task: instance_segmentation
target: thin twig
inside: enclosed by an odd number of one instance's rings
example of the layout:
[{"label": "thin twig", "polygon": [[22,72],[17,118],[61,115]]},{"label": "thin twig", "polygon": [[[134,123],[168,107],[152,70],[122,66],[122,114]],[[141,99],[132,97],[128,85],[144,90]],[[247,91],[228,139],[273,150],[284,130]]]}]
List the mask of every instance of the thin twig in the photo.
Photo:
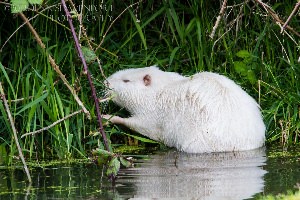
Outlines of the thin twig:
[{"label": "thin twig", "polygon": [[66,120],[69,118],[82,112],[82,110],[77,110],[79,111],[75,111],[75,112],[68,115],[63,118],[56,121],[50,125],[39,130],[23,134],[21,137],[22,138],[29,135],[33,135],[39,133],[40,133],[49,129]]},{"label": "thin twig", "polygon": [[[15,99],[9,100],[10,103],[18,103],[23,101],[32,99],[34,96],[28,96],[30,97]],[[48,91],[43,91],[43,93],[46,93]]]},{"label": "thin twig", "polygon": [[[49,61],[54,70],[55,70],[60,77],[63,82],[70,91],[78,104],[89,119],[90,119],[90,114],[88,110],[85,107],[82,102],[79,98],[75,90],[71,86],[63,74],[60,70],[58,65],[57,65],[55,61],[49,53],[48,55]],[[38,34],[35,30],[34,28],[28,20],[26,16],[21,12],[19,15],[27,25],[30,30],[34,36],[37,42],[41,48],[45,49],[45,46]]]},{"label": "thin twig", "polygon": [[226,28],[229,30],[227,30],[218,38],[214,41],[212,48],[211,55],[213,54],[215,45],[218,43],[216,42],[219,42],[224,36],[225,35],[233,28],[234,24],[235,23],[236,23],[236,27],[238,27],[238,21],[244,16],[241,13],[244,6],[247,2],[247,1],[243,3],[245,4],[238,4],[242,6],[240,6],[240,11],[237,17],[238,18],[236,18],[229,23]]},{"label": "thin twig", "polygon": [[103,128],[102,119],[101,115],[100,110],[98,99],[96,95],[96,91],[91,78],[91,75],[88,70],[88,67],[84,58],[82,50],[81,50],[79,41],[76,34],[75,29],[73,25],[72,18],[64,0],[61,0],[65,13],[71,29],[72,34],[75,44],[76,49],[78,53],[78,55],[82,62],[83,63],[84,71],[86,74],[92,91],[92,95],[94,100],[95,105],[97,114],[97,118],[99,126],[99,130],[102,135],[103,140],[107,151],[111,151],[110,150],[107,138]]},{"label": "thin twig", "polygon": [[218,16],[212,31],[209,37],[210,37],[212,40],[214,36],[217,28],[219,25],[221,18],[224,14],[226,8],[227,2],[227,0],[224,0],[221,8],[219,14],[219,16]]},{"label": "thin twig", "polygon": [[23,164],[24,168],[25,171],[29,182],[31,183],[32,181],[29,170],[28,169],[25,159],[22,152],[22,148],[21,148],[18,140],[17,133],[12,116],[6,99],[5,96],[5,95],[1,82],[0,83],[0,94],[6,110],[10,123],[13,133],[14,136],[13,136],[15,140],[19,154],[20,157]]},{"label": "thin twig", "polygon": [[33,97],[34,96],[30,96],[26,98],[23,98],[15,99],[8,101],[11,103],[16,103],[26,100],[32,99]]},{"label": "thin twig", "polygon": [[300,2],[297,2],[293,10],[289,16],[287,20],[283,25],[281,28],[281,32],[282,34],[287,25],[290,21],[291,19],[295,14],[299,8],[300,4]]},{"label": "thin twig", "polygon": [[34,28],[29,21],[25,15],[21,12],[20,11],[19,15],[26,24],[34,36],[34,37],[39,45],[41,45],[39,46],[43,48],[41,49],[45,49],[46,48],[44,44],[38,34],[35,30]]},{"label": "thin twig", "polygon": [[[284,23],[275,12],[271,7],[264,3],[260,0],[253,0],[262,6],[268,14],[272,17],[275,22],[276,20],[276,24],[278,24],[282,30],[282,26]],[[291,32],[299,37],[300,37],[300,34],[291,27],[288,25],[287,24],[285,28],[291,31]]]}]

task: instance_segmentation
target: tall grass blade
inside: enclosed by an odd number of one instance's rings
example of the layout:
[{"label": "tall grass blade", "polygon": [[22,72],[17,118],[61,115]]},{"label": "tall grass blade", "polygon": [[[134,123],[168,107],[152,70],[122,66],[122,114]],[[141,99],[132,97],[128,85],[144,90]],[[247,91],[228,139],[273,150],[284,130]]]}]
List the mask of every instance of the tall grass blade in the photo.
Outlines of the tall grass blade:
[{"label": "tall grass blade", "polygon": [[15,91],[13,86],[7,73],[6,72],[5,68],[4,67],[0,61],[0,68],[6,80],[10,87],[12,93],[15,99],[17,99]]},{"label": "tall grass blade", "polygon": [[[18,115],[28,109],[36,105],[42,101],[46,98],[47,98],[48,94],[48,91],[46,91],[43,95],[39,96],[33,101],[24,106],[21,110],[16,113],[16,115]],[[43,90],[44,87],[41,87],[38,93],[38,94],[42,94]]]},{"label": "tall grass blade", "polygon": [[145,50],[147,50],[147,45],[145,37],[141,27],[138,21],[138,20],[131,10],[129,10],[129,12],[131,16],[136,28],[138,32],[142,42]]}]

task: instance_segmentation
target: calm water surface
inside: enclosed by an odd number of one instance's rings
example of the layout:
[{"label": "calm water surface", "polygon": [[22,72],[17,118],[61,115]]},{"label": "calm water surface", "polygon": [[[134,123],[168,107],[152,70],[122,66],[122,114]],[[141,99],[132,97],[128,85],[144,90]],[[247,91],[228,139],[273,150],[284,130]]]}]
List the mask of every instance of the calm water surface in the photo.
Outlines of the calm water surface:
[{"label": "calm water surface", "polygon": [[256,199],[259,195],[284,193],[288,190],[296,190],[295,186],[300,183],[300,159],[299,152],[300,148],[295,148],[288,151],[273,148],[269,148],[252,151],[233,153],[191,154],[180,153],[175,151],[157,152],[153,155],[137,159],[134,168],[122,169],[114,187],[103,174],[102,169],[93,164],[60,165],[42,168],[35,168],[31,170],[33,182],[30,186],[26,181],[26,176],[22,169],[10,170],[0,167],[0,199],[113,199],[204,199],[215,200],[229,199],[231,200]]}]

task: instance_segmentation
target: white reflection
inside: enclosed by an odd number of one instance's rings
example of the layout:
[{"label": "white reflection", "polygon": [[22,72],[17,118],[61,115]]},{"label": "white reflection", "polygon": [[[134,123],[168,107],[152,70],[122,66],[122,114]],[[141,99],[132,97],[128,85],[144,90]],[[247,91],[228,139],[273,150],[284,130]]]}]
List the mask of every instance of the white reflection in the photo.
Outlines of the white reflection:
[{"label": "white reflection", "polygon": [[161,153],[151,156],[149,160],[143,161],[134,168],[121,170],[117,184],[117,190],[122,190],[121,194],[125,195],[124,190],[128,189],[133,187],[135,191],[130,191],[127,197],[134,199],[161,199],[165,198],[178,199],[200,199],[221,200],[225,199],[236,200],[240,200],[249,198],[263,190],[264,184],[263,176],[267,172],[261,168],[265,165],[266,158],[265,155],[265,150],[261,148],[256,150],[240,152],[200,154],[190,154],[172,151]]}]

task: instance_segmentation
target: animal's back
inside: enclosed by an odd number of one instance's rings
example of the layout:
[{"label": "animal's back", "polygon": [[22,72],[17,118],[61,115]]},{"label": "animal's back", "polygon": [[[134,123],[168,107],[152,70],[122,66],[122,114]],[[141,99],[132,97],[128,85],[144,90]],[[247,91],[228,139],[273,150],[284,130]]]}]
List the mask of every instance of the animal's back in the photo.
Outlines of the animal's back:
[{"label": "animal's back", "polygon": [[181,150],[188,152],[211,152],[243,150],[254,149],[263,146],[265,138],[265,127],[256,101],[231,80],[223,76],[213,73],[207,72],[203,72],[193,76],[188,79],[179,81],[173,84],[168,85],[158,93],[158,109],[161,114],[160,119],[164,119],[159,122],[162,129],[163,141],[169,146],[173,146]]}]

